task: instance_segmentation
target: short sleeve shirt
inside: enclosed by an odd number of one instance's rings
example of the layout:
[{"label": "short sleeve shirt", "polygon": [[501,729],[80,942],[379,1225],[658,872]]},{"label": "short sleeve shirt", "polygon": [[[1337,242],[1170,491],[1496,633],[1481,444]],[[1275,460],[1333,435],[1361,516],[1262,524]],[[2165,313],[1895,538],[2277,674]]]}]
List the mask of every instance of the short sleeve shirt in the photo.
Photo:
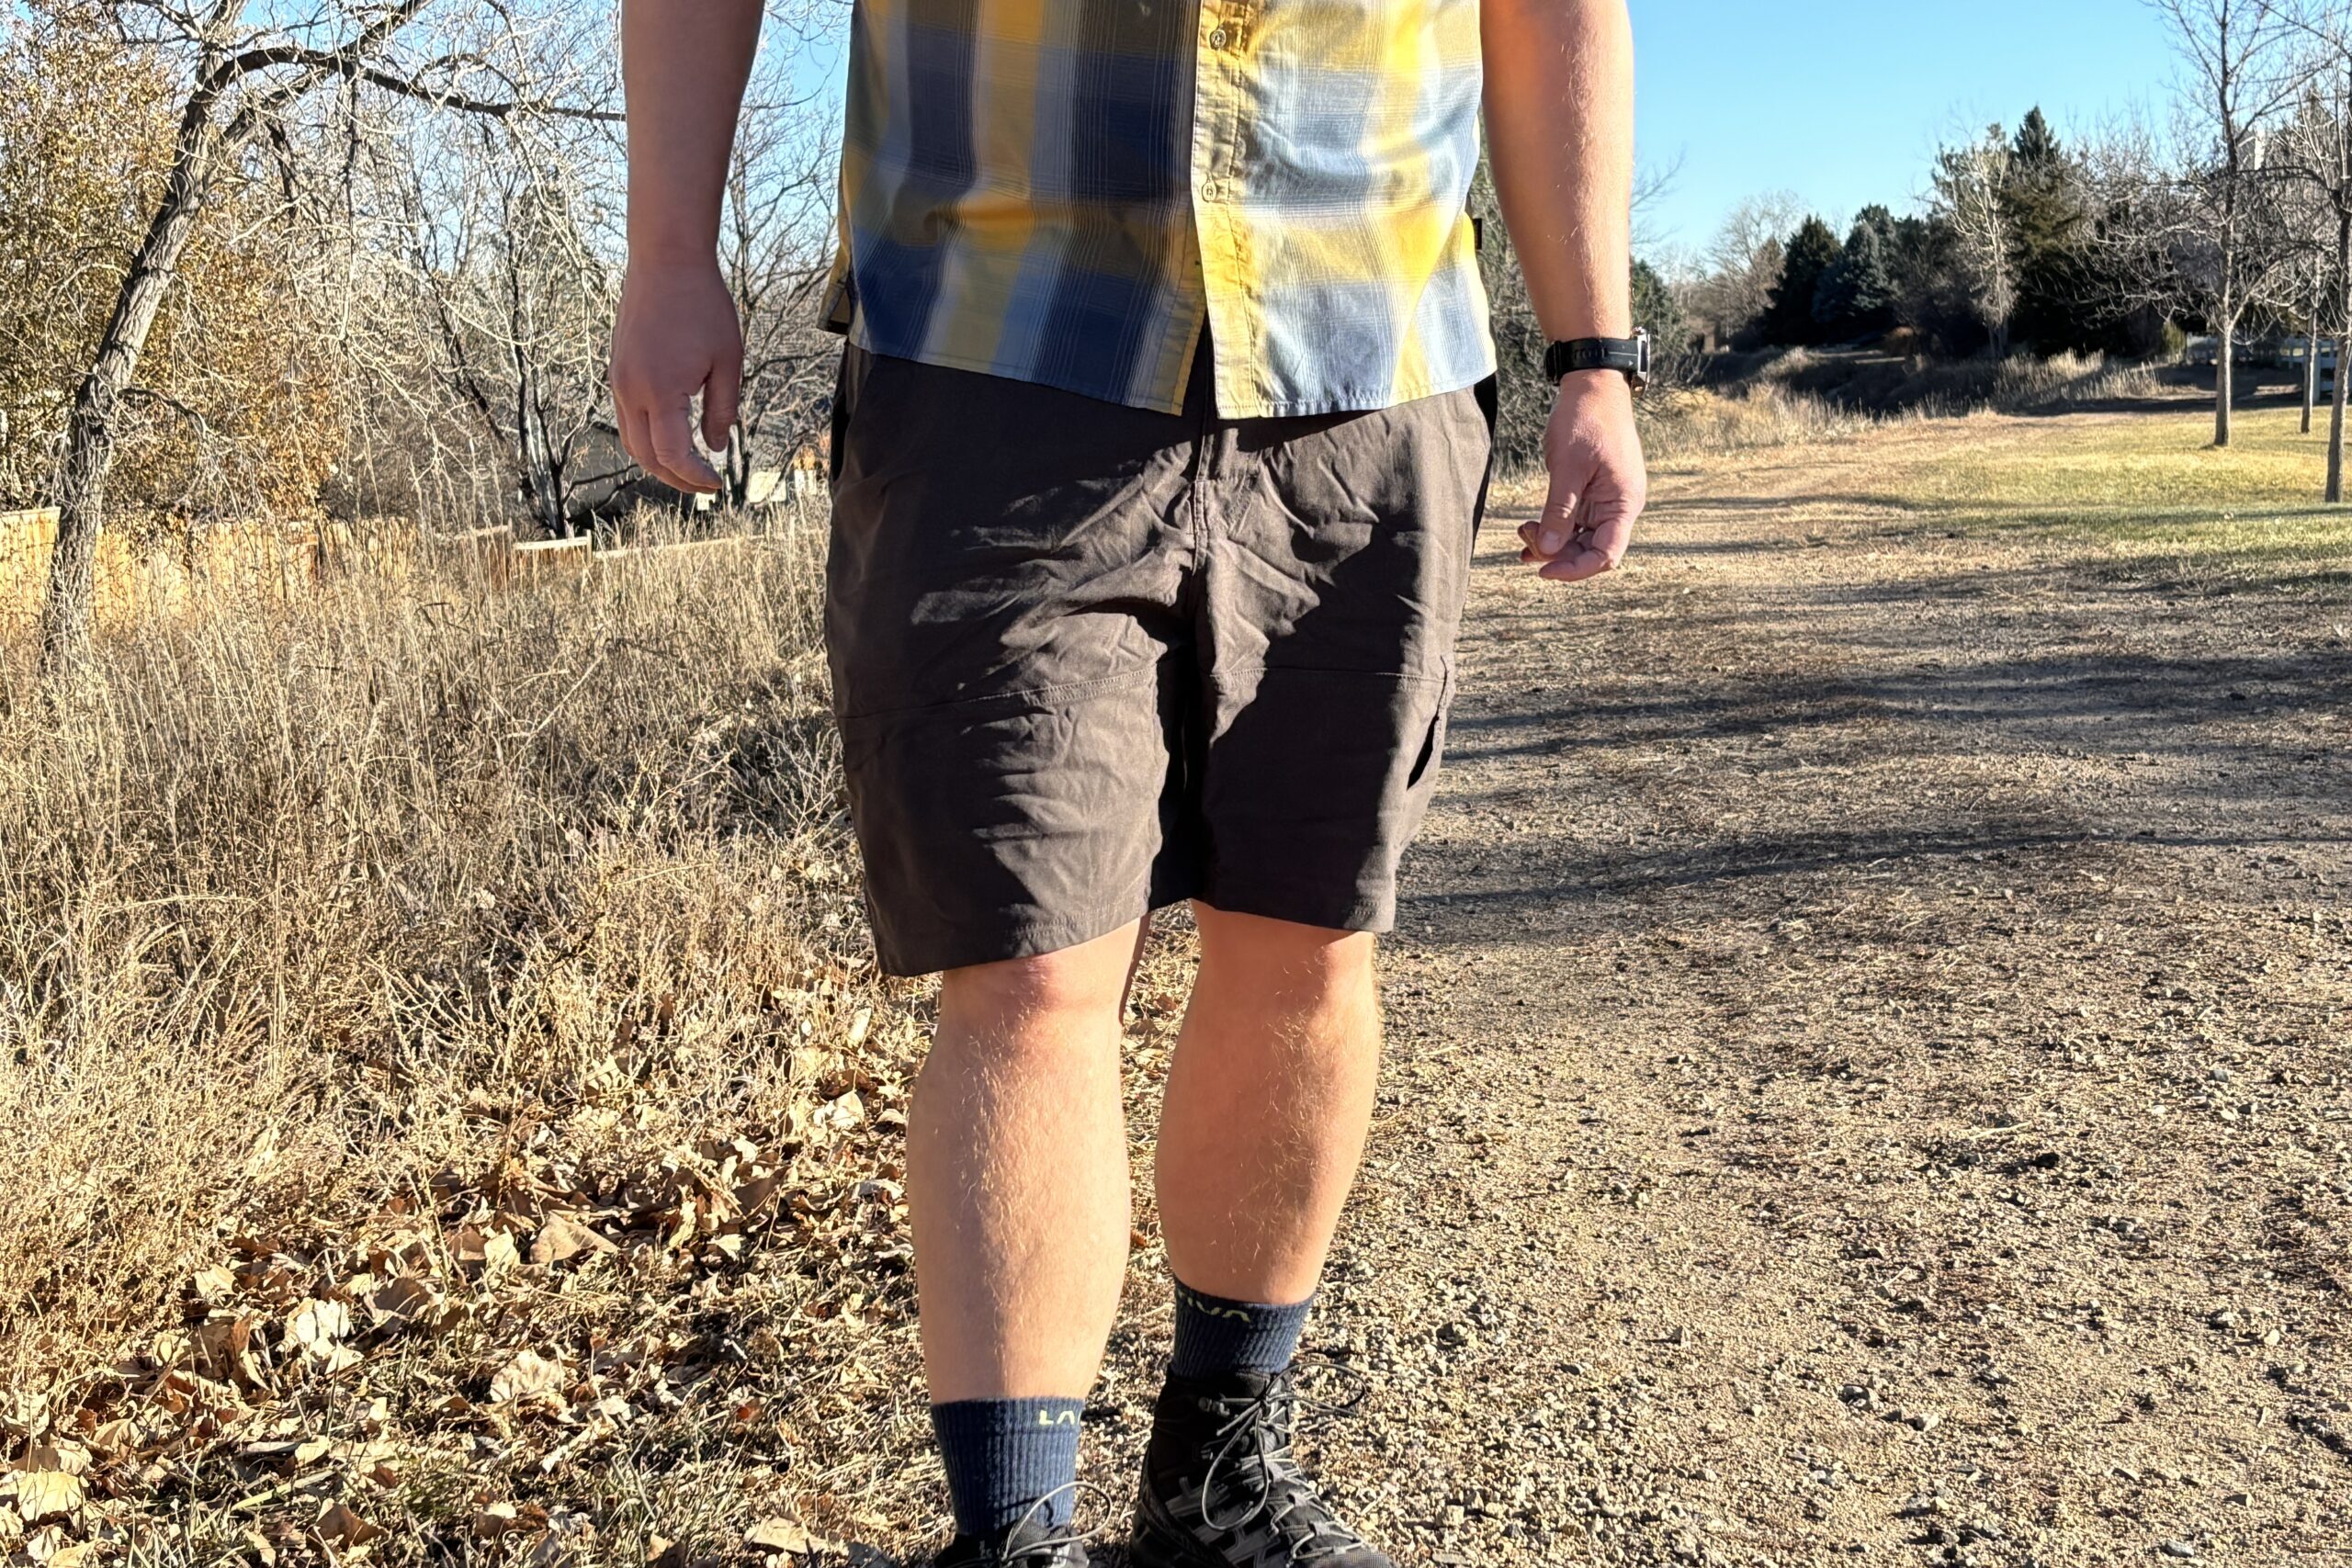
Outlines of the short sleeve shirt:
[{"label": "short sleeve shirt", "polygon": [[871,352],[1040,383],[1127,405],[1177,412],[1204,325],[1212,348],[1217,412],[1234,419],[1371,410],[1465,387],[1492,373],[1495,362],[1466,201],[1477,158],[1481,73],[1478,0],[855,0],[852,19],[838,246],[826,314]]}]

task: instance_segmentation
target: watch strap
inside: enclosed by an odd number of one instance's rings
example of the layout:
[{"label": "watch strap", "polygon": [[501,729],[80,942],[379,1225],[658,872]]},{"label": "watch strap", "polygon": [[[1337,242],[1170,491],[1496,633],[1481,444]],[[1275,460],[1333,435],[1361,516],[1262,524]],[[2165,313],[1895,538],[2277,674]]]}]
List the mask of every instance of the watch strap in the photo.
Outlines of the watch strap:
[{"label": "watch strap", "polygon": [[1623,339],[1593,337],[1555,342],[1548,346],[1544,363],[1546,378],[1555,382],[1571,373],[1594,370],[1617,370],[1625,373],[1637,389],[1646,384],[1651,372],[1651,346],[1646,331],[1639,331],[1634,337]]}]

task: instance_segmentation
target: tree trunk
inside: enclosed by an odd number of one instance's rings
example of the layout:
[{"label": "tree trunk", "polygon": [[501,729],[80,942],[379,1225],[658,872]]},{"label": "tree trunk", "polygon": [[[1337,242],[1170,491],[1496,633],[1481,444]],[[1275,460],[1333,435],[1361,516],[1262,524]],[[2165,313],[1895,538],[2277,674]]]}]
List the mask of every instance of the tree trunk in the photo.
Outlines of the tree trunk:
[{"label": "tree trunk", "polygon": [[2233,368],[2235,321],[2225,312],[2217,323],[2217,381],[2214,447],[2226,448],[2231,443],[2233,402],[2234,389]]},{"label": "tree trunk", "polygon": [[107,487],[115,456],[114,420],[124,392],[133,384],[144,344],[203,208],[218,149],[209,122],[193,107],[182,124],[171,171],[147,231],[135,253],[92,365],[76,389],[57,496],[59,517],[43,618],[41,668],[46,676],[84,661],[89,648],[97,545],[104,524]]},{"label": "tree trunk", "polygon": [[2320,349],[2320,317],[2325,288],[2324,280],[2316,280],[2307,318],[2306,357],[2301,430],[2303,434],[2310,434],[2313,425],[2318,378],[2318,359]]},{"label": "tree trunk", "polygon": [[2336,276],[2341,293],[2327,463],[2325,501],[2332,505],[2343,501],[2347,393],[2352,390],[2352,207],[2339,213]]},{"label": "tree trunk", "polygon": [[729,442],[720,466],[721,479],[720,504],[724,509],[748,509],[752,502],[752,470],[750,446],[743,434],[743,425],[740,417],[729,428]]}]

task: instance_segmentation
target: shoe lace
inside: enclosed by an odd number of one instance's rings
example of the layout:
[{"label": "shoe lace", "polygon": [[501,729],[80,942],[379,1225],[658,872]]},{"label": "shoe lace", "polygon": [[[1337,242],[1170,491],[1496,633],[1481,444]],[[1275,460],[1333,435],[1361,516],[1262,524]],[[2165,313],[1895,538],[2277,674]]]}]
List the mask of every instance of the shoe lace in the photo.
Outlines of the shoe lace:
[{"label": "shoe lace", "polygon": [[[1350,1383],[1347,1397],[1337,1401],[1317,1399],[1298,1392],[1295,1368],[1274,1375],[1262,1392],[1251,1398],[1222,1401],[1224,1418],[1214,1431],[1214,1447],[1201,1483],[1201,1518],[1213,1529],[1239,1529],[1261,1517],[1290,1545],[1293,1563],[1319,1562],[1364,1546],[1363,1539],[1331,1516],[1291,1456],[1291,1441],[1300,1410],[1329,1415],[1351,1415],[1368,1390],[1361,1371],[1318,1357],[1303,1359],[1306,1366],[1328,1372]],[[1249,1499],[1246,1506],[1227,1518],[1216,1516],[1217,1478],[1222,1468],[1231,1487]]]},{"label": "shoe lace", "polygon": [[1049,1505],[1065,1492],[1072,1495],[1074,1502],[1090,1492],[1100,1494],[1102,1489],[1090,1482],[1069,1483],[1036,1499],[1007,1533],[1003,1541],[986,1556],[987,1568],[1058,1568],[1063,1551],[1074,1546],[1083,1548],[1093,1532],[1079,1529],[1075,1520],[1075,1505],[1071,1522],[1027,1540],[1018,1540],[1023,1529],[1034,1523]]}]

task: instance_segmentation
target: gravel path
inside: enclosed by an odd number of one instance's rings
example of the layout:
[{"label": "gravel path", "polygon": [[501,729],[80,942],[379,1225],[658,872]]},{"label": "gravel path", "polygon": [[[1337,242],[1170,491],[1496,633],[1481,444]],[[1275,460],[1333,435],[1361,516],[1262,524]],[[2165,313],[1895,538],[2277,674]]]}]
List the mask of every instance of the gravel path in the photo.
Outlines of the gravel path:
[{"label": "gravel path", "polygon": [[[1884,444],[1762,457],[1736,476],[1665,477],[1636,566],[1605,587],[1564,596],[1505,558],[1512,517],[1492,528],[1477,581],[1443,795],[1409,870],[1411,895],[1386,966],[1393,1045],[1374,1146],[1310,1341],[1371,1374],[1359,1419],[1320,1425],[1332,1483],[1408,1561],[1443,1563],[2352,1563],[2352,965],[2345,592],[2226,592],[2124,570],[2093,546],[1970,537],[1882,500]],[[1098,1426],[1115,1439],[1102,1476],[1115,1487],[1165,1314],[1147,1247]],[[2004,423],[1982,420],[1904,435],[1898,460],[1932,460],[1936,443],[1999,439]],[[1158,1070],[1147,1038],[1138,1100]]]}]

